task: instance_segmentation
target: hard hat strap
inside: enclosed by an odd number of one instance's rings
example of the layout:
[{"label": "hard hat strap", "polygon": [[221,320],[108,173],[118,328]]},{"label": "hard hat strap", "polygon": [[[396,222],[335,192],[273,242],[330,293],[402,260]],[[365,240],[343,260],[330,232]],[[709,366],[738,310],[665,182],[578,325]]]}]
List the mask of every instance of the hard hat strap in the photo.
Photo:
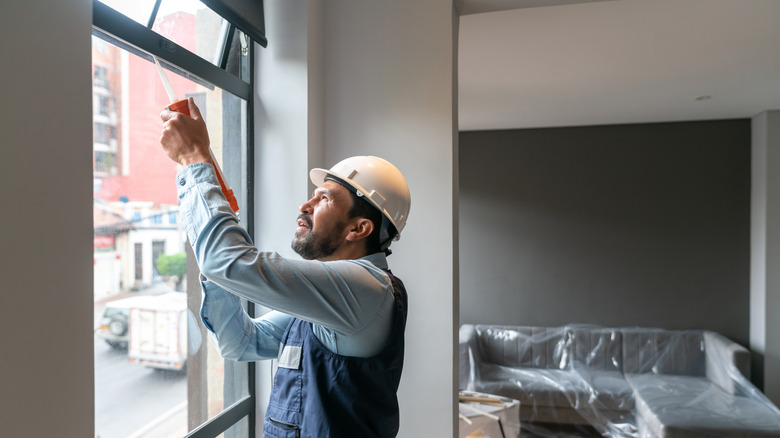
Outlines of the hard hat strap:
[{"label": "hard hat strap", "polygon": [[389,234],[389,229],[391,225],[387,218],[383,213],[382,218],[382,222],[380,227],[380,231],[379,240],[381,249],[384,250],[388,247],[392,241],[392,237]]},{"label": "hard hat strap", "polygon": [[329,180],[337,183],[348,189],[350,192],[355,193],[359,197],[363,196],[362,192],[360,192],[353,186],[347,182],[340,178],[329,174],[325,177],[323,181],[327,181]]}]

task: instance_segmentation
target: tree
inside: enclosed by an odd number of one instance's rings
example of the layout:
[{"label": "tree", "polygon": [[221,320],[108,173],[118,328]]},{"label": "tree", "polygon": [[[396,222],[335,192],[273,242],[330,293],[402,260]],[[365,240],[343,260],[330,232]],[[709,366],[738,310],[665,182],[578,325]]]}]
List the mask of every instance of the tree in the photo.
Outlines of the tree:
[{"label": "tree", "polygon": [[156,261],[157,273],[163,276],[174,277],[176,278],[176,284],[175,289],[179,290],[186,273],[186,255],[184,252],[171,255],[161,254]]}]

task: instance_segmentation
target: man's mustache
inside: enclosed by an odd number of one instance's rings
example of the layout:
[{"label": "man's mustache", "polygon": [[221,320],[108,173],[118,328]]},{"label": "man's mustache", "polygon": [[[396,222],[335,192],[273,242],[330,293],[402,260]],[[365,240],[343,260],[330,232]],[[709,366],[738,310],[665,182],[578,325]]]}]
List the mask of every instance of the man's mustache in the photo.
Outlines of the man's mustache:
[{"label": "man's mustache", "polygon": [[312,228],[313,224],[312,220],[311,219],[308,215],[304,214],[302,214],[298,216],[298,219],[301,220],[306,223],[306,226],[310,229]]}]

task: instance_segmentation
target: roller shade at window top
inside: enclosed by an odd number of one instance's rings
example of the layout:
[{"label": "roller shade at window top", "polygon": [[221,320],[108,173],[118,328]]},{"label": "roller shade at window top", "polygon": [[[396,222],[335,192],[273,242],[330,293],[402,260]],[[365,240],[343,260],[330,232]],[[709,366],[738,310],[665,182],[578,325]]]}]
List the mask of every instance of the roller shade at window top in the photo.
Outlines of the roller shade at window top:
[{"label": "roller shade at window top", "polygon": [[200,0],[205,4],[228,21],[232,23],[238,28],[263,47],[267,47],[267,40],[265,34],[263,0]]}]

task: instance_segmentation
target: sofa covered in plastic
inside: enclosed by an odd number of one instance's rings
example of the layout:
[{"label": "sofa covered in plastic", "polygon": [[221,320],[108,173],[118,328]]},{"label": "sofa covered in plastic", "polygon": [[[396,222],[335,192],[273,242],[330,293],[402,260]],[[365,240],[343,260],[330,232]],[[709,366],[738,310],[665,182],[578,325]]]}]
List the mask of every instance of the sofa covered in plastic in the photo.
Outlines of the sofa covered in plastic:
[{"label": "sofa covered in plastic", "polygon": [[[467,325],[460,328],[460,389],[499,395],[519,400],[521,421],[532,430],[534,424],[578,424],[592,427],[603,436],[676,438],[683,437],[780,437],[780,411],[749,381],[750,357],[748,350],[718,333],[698,330],[677,331],[649,328],[612,328],[578,325],[547,327]],[[540,428],[535,432],[543,431],[556,430]]]}]

